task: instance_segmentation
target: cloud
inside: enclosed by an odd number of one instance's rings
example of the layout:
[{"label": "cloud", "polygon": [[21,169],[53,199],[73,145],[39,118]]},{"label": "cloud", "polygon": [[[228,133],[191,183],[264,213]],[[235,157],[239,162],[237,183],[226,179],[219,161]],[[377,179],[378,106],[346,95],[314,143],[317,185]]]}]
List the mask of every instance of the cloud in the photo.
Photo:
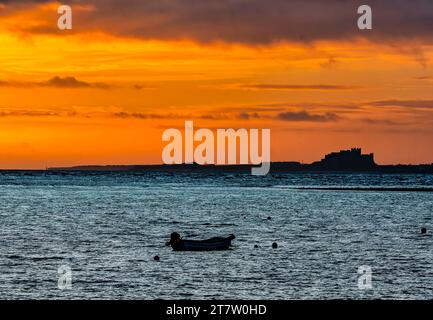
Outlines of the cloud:
[{"label": "cloud", "polygon": [[45,3],[52,2],[52,0],[0,0],[0,3],[3,4],[14,4],[31,3]]},{"label": "cloud", "polygon": [[[432,43],[433,15],[433,0],[371,0],[367,2],[373,9],[373,30],[359,31],[356,22],[358,18],[357,9],[362,3],[357,0],[308,0],[274,0],[270,1],[258,0],[130,0],[126,1],[112,0],[68,0],[69,5],[87,5],[97,9],[82,12],[74,15],[74,30],[79,32],[91,30],[104,31],[112,34],[150,39],[189,39],[204,43],[221,41],[233,43],[264,44],[283,41],[309,42],[321,40],[343,40],[363,38],[379,42],[391,42],[402,39],[409,40],[416,39],[425,43]],[[22,1],[2,0],[0,3],[13,7],[23,3],[43,3],[49,1]]]},{"label": "cloud", "polygon": [[145,113],[137,112],[133,113],[125,112],[118,112],[113,114],[115,118],[129,119],[131,118],[138,119],[186,119],[184,120],[191,119],[216,120],[229,120],[240,119],[242,120],[259,119],[260,115],[256,112],[252,113],[245,112],[237,113],[230,112],[218,113],[208,113],[200,115],[186,114],[172,114],[174,113],[166,114]]},{"label": "cloud", "polygon": [[189,115],[167,114],[146,113],[138,112],[118,112],[113,114],[114,118],[129,119],[140,119],[144,120],[149,119],[188,119]]},{"label": "cloud", "polygon": [[422,68],[426,69],[430,60],[428,56],[427,56],[423,47],[418,44],[411,43],[410,45],[403,45],[403,46],[399,43],[392,43],[390,45],[394,51],[403,55],[405,55],[409,57],[414,61],[419,64]]},{"label": "cloud", "polygon": [[103,83],[90,83],[82,81],[79,80],[74,77],[64,77],[64,78],[57,76],[55,76],[47,81],[46,83],[43,83],[40,85],[45,86],[60,88],[90,88],[88,87],[103,89],[108,89],[111,87],[107,84]]},{"label": "cloud", "polygon": [[321,103],[313,102],[295,102],[297,103],[289,102],[271,103],[259,105],[259,110],[282,111],[286,110],[288,108],[298,107],[302,108],[327,109],[338,109],[340,113],[341,111],[346,109],[350,111],[360,109],[359,102],[343,101],[341,102],[325,102]]},{"label": "cloud", "polygon": [[258,119],[262,117],[256,112],[249,113],[247,112],[241,112],[238,116],[238,118],[243,120]]},{"label": "cloud", "polygon": [[45,111],[0,111],[0,118],[7,117],[55,117],[60,116],[60,114],[55,112]]},{"label": "cloud", "polygon": [[141,91],[139,90],[154,89],[155,87],[155,86],[147,84],[135,84],[131,86],[133,87],[132,88],[136,90],[137,90]]},{"label": "cloud", "polygon": [[227,114],[221,113],[210,113],[202,115],[201,114],[200,118],[206,120],[225,120],[230,118]]},{"label": "cloud", "polygon": [[63,77],[55,76],[47,81],[41,82],[28,82],[6,81],[0,81],[0,87],[12,87],[21,88],[42,87],[65,88],[87,88],[108,89],[112,87],[108,84],[102,83],[92,83],[81,81],[74,77]]},{"label": "cloud", "polygon": [[418,76],[413,78],[415,80],[433,80],[433,77],[431,76]]},{"label": "cloud", "polygon": [[77,80],[75,77],[67,77],[63,78],[56,76],[43,83],[39,83],[40,86],[44,86],[62,88],[79,88],[92,87],[89,83],[82,81]]},{"label": "cloud", "polygon": [[388,125],[392,126],[397,125],[402,125],[402,123],[399,123],[392,120],[384,119],[376,119],[368,118],[365,118],[361,119],[362,122],[373,125]]},{"label": "cloud", "polygon": [[351,86],[334,85],[318,84],[308,85],[286,84],[246,84],[240,86],[241,88],[255,90],[312,90],[322,91],[345,90],[358,89],[361,87]]},{"label": "cloud", "polygon": [[3,87],[10,87],[23,88],[30,87],[34,86],[34,82],[33,84],[28,82],[24,82],[10,81],[4,81],[0,80],[0,88]]},{"label": "cloud", "polygon": [[376,106],[381,106],[385,107],[392,106],[402,107],[415,108],[433,108],[433,100],[384,100],[380,101],[376,101],[367,103],[367,105]]},{"label": "cloud", "polygon": [[249,113],[268,112],[274,112],[283,111],[287,109],[291,105],[287,104],[274,104],[254,105],[250,105],[246,104],[248,105],[234,106],[224,106],[211,109],[211,111],[216,112],[214,113],[225,112],[237,112],[240,114],[244,113]]},{"label": "cloud", "polygon": [[126,119],[130,118],[141,119],[160,119],[163,117],[160,115],[155,114],[151,114],[139,113],[140,112],[135,113],[121,112],[116,112],[118,113],[114,113],[114,117],[119,118]]},{"label": "cloud", "polygon": [[329,69],[335,67],[339,62],[336,58],[332,57],[330,57],[326,62],[320,63],[320,65],[322,68]]},{"label": "cloud", "polygon": [[303,122],[303,121],[308,122],[331,122],[338,121],[340,118],[337,114],[329,112],[330,113],[320,114],[312,114],[306,111],[297,111],[293,112],[291,111],[287,111],[289,112],[285,112],[279,113],[276,117],[276,119],[284,121]]},{"label": "cloud", "polygon": [[47,81],[46,84],[47,86],[65,88],[77,88],[88,87],[91,85],[87,83],[82,81],[77,80],[75,77],[67,77],[63,78],[56,76]]}]

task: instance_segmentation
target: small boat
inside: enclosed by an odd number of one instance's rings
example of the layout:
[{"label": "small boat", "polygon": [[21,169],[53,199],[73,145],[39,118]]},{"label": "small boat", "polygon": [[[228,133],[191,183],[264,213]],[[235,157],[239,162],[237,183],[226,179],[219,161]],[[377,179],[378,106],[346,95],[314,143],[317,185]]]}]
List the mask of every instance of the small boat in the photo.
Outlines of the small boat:
[{"label": "small boat", "polygon": [[230,235],[227,237],[216,237],[205,240],[188,240],[182,239],[178,233],[175,232],[171,234],[171,240],[165,244],[168,246],[171,246],[174,251],[206,251],[227,250],[231,247],[231,241],[236,238],[234,235]]}]

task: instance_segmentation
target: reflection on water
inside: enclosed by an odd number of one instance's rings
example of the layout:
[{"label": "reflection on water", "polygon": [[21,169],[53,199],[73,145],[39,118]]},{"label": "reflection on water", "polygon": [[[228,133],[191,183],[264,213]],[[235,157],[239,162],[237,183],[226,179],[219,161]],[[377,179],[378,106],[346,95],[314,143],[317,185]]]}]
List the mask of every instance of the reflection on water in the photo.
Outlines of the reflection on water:
[{"label": "reflection on water", "polygon": [[[433,295],[433,241],[432,232],[433,196],[428,192],[337,190],[299,190],[298,187],[317,187],[428,188],[433,186],[433,175],[332,174],[283,174],[260,177],[233,174],[221,175],[118,173],[60,174],[5,172],[0,174],[0,271],[0,298],[60,298],[201,299],[214,298],[273,299],[342,298],[365,299],[378,298],[427,299]],[[163,244],[174,230],[183,236],[197,238],[234,233],[237,237],[232,251],[196,253],[174,252]],[[373,273],[373,290],[358,290],[358,268],[362,265],[371,266]],[[68,264],[72,270],[72,290],[58,290],[58,267]],[[420,235],[421,226],[427,226],[427,235]],[[273,241],[278,242],[278,249],[270,248]],[[162,259],[158,262],[152,259],[156,254]]]}]

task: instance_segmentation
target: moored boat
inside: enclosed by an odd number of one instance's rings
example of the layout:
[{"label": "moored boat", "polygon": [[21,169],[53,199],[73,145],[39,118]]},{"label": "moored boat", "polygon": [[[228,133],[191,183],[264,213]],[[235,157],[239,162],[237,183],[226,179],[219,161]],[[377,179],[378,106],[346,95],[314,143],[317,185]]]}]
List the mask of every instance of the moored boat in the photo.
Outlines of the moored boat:
[{"label": "moored boat", "polygon": [[228,250],[231,245],[231,241],[236,238],[234,235],[230,235],[227,237],[216,237],[205,240],[192,240],[182,239],[178,233],[175,232],[171,234],[171,238],[167,245],[170,245],[174,251],[207,251]]}]

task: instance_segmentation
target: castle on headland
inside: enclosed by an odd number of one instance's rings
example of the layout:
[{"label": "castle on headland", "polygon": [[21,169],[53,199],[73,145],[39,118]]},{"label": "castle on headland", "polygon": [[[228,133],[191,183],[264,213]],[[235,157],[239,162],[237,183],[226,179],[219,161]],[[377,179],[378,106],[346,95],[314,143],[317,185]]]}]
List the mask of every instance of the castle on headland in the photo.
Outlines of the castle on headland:
[{"label": "castle on headland", "polygon": [[[433,164],[405,165],[379,165],[374,162],[374,154],[362,154],[361,148],[351,148],[353,149],[329,153],[322,160],[309,164],[305,164],[298,162],[271,162],[270,167],[270,173],[287,172],[366,172],[389,173],[412,173],[421,174],[426,173],[433,174]],[[158,172],[168,172],[173,173],[180,172],[185,173],[198,172],[207,173],[230,172],[237,173],[246,172],[251,173],[251,165],[210,165],[188,164],[178,164],[174,165],[123,165],[101,166],[81,166],[65,168],[49,168],[48,171],[135,171]]]},{"label": "castle on headland", "polygon": [[374,153],[366,154],[362,154],[362,148],[353,148],[349,150],[344,150],[337,152],[333,152],[325,156],[321,161],[315,162],[310,165],[312,170],[324,170],[335,171],[342,170],[346,171],[348,170],[363,171],[375,169],[377,165],[374,160]]}]

